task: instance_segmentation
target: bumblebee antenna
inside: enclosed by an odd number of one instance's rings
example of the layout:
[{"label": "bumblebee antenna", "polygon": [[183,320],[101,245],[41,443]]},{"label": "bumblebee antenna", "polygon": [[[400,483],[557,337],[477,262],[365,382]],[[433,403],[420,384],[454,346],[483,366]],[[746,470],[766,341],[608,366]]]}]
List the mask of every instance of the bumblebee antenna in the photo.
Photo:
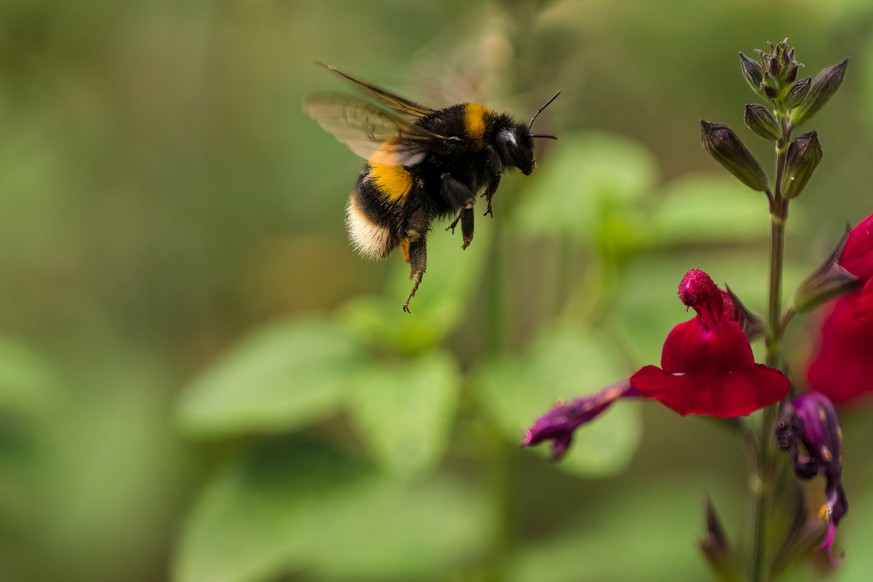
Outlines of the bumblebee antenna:
[{"label": "bumblebee antenna", "polygon": [[548,134],[531,134],[530,137],[533,138],[543,138],[555,140],[559,139],[556,136]]},{"label": "bumblebee antenna", "polygon": [[[527,128],[531,129],[534,122],[540,113],[544,110],[560,95],[561,91],[559,91],[554,95],[543,105],[535,112],[530,121]],[[548,137],[554,139],[556,139],[552,136],[536,135],[538,136],[530,136],[533,137]]]}]

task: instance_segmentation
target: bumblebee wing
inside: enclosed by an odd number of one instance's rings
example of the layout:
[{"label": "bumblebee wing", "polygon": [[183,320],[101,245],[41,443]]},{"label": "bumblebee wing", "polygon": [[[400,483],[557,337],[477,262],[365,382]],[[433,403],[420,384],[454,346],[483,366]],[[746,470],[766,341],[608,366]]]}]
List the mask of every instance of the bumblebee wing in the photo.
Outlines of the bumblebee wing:
[{"label": "bumblebee wing", "polygon": [[403,115],[407,115],[417,119],[432,114],[435,110],[416,103],[384,90],[352,76],[331,65],[327,65],[322,63],[317,63],[354,84],[360,89],[374,96],[380,100],[394,112]]},{"label": "bumblebee wing", "polygon": [[349,147],[353,152],[373,163],[392,165],[412,166],[424,159],[428,148],[433,142],[457,139],[441,136],[414,124],[375,105],[354,97],[336,94],[323,94],[310,97],[305,102],[305,109],[323,128]]}]

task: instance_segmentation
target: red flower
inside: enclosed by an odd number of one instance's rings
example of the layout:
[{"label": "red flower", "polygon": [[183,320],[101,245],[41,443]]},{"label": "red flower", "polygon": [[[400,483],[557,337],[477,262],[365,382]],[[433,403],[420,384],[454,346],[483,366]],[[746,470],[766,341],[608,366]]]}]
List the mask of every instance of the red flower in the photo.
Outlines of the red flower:
[{"label": "red flower", "polygon": [[838,264],[851,274],[856,277],[863,283],[873,277],[873,213],[853,229],[849,234],[839,259]]},{"label": "red flower", "polygon": [[873,333],[873,277],[867,281],[867,282],[861,294],[854,303],[853,312],[855,319],[861,323],[869,333]]},{"label": "red flower", "polygon": [[[831,310],[823,320],[813,357],[807,372],[808,383],[815,390],[823,394],[836,404],[845,404],[873,390],[873,334],[863,322],[864,313],[870,314],[871,286],[869,282],[864,291],[856,291],[843,296],[833,302]],[[861,320],[857,318],[860,312]]]},{"label": "red flower", "polygon": [[722,293],[705,272],[693,269],[686,274],[679,287],[679,296],[684,304],[694,308],[697,314],[694,319],[678,325],[670,332],[663,346],[661,368],[650,366],[643,367],[631,377],[630,382],[644,397],[655,398],[681,415],[694,414],[722,417],[742,416],[779,401],[787,394],[790,386],[788,379],[778,370],[755,363],[750,344],[740,325],[732,319],[733,305],[726,305]]}]

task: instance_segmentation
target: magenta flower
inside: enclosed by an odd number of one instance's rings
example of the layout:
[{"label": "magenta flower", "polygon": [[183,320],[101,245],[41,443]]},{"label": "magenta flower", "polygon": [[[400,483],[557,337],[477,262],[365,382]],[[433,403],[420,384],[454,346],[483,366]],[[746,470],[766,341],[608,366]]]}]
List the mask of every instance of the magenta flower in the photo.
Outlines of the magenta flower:
[{"label": "magenta flower", "polygon": [[[816,392],[810,392],[784,404],[776,430],[776,439],[780,447],[791,452],[795,473],[799,478],[807,480],[823,475],[826,480],[825,492],[826,500],[818,512],[827,525],[826,537],[818,548],[825,551],[830,565],[837,565],[840,560],[833,559],[832,548],[838,526],[848,509],[847,499],[841,483],[842,457],[842,435],[837,416],[832,403],[823,395]],[[804,454],[800,449],[800,444],[805,450]]]},{"label": "magenta flower", "polygon": [[850,232],[838,261],[839,265],[859,280],[862,284],[867,282],[873,275],[873,213],[854,228]]},{"label": "magenta flower", "polygon": [[705,272],[693,269],[685,275],[679,287],[679,296],[683,303],[696,311],[696,318],[674,327],[664,343],[660,368],[651,365],[643,367],[631,377],[630,383],[644,397],[656,399],[681,415],[694,414],[721,417],[732,417],[745,415],[781,400],[788,392],[790,385],[788,379],[778,370],[756,363],[749,342],[740,325],[733,319],[734,307],[725,302],[723,293]]},{"label": "magenta flower", "polygon": [[807,371],[807,382],[812,389],[826,396],[837,405],[849,403],[873,391],[873,334],[863,320],[870,309],[869,282],[865,291],[854,291],[832,302],[830,311],[823,319],[811,361]]},{"label": "magenta flower", "polygon": [[656,399],[682,415],[693,414],[726,417],[745,415],[781,400],[789,391],[789,381],[780,371],[755,363],[749,341],[738,320],[744,318],[744,309],[727,293],[720,290],[705,272],[693,269],[686,274],[678,288],[682,302],[696,310],[697,316],[690,321],[677,325],[668,336],[663,347],[661,367],[647,366],[639,370],[630,378],[602,390],[594,395],[578,398],[568,404],[560,403],[539,418],[527,432],[521,446],[535,445],[546,440],[552,440],[552,457],[557,460],[566,452],[576,429],[601,414],[619,398],[643,396]]},{"label": "magenta flower", "polygon": [[869,333],[873,334],[873,278],[867,280],[867,282],[863,290],[854,303],[853,310],[853,316]]}]

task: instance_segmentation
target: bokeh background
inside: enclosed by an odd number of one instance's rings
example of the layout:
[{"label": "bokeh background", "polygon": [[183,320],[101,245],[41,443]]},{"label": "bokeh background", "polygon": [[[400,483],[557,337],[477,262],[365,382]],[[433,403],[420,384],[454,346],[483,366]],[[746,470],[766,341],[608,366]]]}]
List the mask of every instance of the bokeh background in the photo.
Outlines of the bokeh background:
[{"label": "bokeh background", "polygon": [[[819,171],[793,209],[788,234],[787,291],[824,258],[844,228],[873,212],[873,5],[863,0],[754,2],[544,1],[118,1],[7,0],[0,5],[0,576],[5,580],[338,580],[537,581],[703,579],[708,575],[698,552],[705,496],[711,496],[735,545],[742,547],[750,526],[749,468],[737,438],[704,419],[682,418],[655,404],[622,403],[582,433],[565,463],[549,464],[542,451],[518,451],[523,430],[556,399],[594,391],[657,359],[670,326],[687,318],[674,290],[686,269],[701,267],[739,293],[750,307],[763,311],[768,220],[764,197],[735,184],[700,148],[698,119],[729,123],[770,167],[771,147],[742,127],[742,107],[756,98],[740,76],[737,56],[788,36],[808,76],[848,56],[850,64],[842,90],[813,121],[826,153]],[[495,219],[479,219],[474,244],[462,253],[459,237],[434,229],[429,269],[409,316],[399,310],[410,284],[399,256],[375,264],[357,258],[345,240],[344,203],[362,163],[301,111],[307,93],[352,90],[312,62],[324,61],[433,106],[475,98],[524,120],[558,88],[564,93],[536,122],[561,140],[537,143],[540,170],[530,177],[507,175],[495,200]],[[869,580],[873,477],[871,405],[843,409],[848,514],[839,536],[848,558],[833,580]],[[815,316],[796,319],[788,339],[789,362],[801,382]],[[816,578],[815,564],[794,569],[790,579]]]}]

